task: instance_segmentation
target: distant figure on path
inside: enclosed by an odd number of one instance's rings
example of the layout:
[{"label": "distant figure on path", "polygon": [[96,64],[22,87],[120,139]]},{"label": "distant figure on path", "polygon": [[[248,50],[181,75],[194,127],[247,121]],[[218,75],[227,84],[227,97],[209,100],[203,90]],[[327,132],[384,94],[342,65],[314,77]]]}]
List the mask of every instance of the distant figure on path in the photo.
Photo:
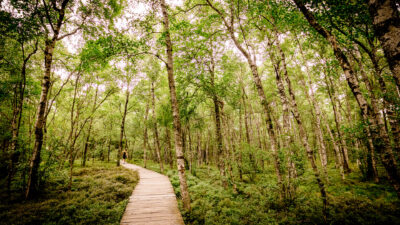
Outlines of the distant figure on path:
[{"label": "distant figure on path", "polygon": [[126,148],[122,153],[123,163],[125,163],[127,158],[128,158],[128,154],[126,150]]}]

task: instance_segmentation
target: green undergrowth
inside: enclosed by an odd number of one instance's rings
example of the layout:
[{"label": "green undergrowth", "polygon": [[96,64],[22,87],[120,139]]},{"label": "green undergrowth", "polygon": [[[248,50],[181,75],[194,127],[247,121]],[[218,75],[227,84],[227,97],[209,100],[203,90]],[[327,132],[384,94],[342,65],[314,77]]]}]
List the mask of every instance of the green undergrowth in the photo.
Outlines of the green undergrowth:
[{"label": "green undergrowth", "polygon": [[71,191],[68,191],[68,169],[61,170],[56,173],[52,173],[41,192],[35,199],[27,201],[15,200],[11,202],[0,202],[0,224],[119,224],[121,218],[125,209],[129,197],[138,181],[138,176],[136,172],[120,167],[116,167],[115,164],[97,162],[93,165],[91,162],[87,167],[83,168],[77,165],[74,171],[73,181]]},{"label": "green undergrowth", "polygon": [[[296,195],[289,200],[282,200],[279,195],[279,189],[276,182],[273,167],[266,167],[264,171],[257,173],[255,179],[245,174],[241,182],[235,175],[236,191],[230,181],[227,189],[223,187],[218,170],[213,167],[202,166],[193,169],[191,173],[187,171],[187,176],[192,208],[190,212],[185,212],[182,207],[178,175],[176,170],[167,169],[164,173],[169,176],[178,199],[178,203],[186,224],[339,224],[400,224],[400,202],[391,185],[384,181],[378,184],[362,181],[358,172],[350,173],[343,182],[337,171],[332,168],[328,171],[329,176],[327,188],[329,204],[327,210],[326,221],[324,217],[319,190],[311,170],[306,168],[303,175],[298,178]],[[147,168],[159,171],[159,166],[153,162],[147,162]],[[142,163],[136,160],[137,165]]]}]

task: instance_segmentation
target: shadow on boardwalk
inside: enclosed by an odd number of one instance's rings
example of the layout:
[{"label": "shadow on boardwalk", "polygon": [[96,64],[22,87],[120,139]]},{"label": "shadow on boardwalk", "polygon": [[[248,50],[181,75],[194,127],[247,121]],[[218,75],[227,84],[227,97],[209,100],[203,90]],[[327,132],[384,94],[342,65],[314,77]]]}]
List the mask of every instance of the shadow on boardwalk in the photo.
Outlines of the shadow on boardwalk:
[{"label": "shadow on boardwalk", "polygon": [[131,196],[121,221],[122,225],[131,224],[139,225],[142,224],[150,225],[154,224],[177,225],[183,225],[184,223],[178,207],[176,198],[171,184],[167,176],[155,172],[129,163],[121,164],[121,165],[129,169],[135,170],[138,172],[140,179]]}]

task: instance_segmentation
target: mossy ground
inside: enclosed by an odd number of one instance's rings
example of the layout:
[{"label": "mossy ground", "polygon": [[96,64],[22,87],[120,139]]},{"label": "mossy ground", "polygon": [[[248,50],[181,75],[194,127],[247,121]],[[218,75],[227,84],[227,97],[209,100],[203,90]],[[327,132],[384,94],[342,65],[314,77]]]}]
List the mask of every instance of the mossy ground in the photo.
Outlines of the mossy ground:
[{"label": "mossy ground", "polygon": [[61,170],[51,176],[38,196],[34,200],[25,201],[14,197],[13,201],[4,201],[0,202],[0,224],[119,224],[121,218],[125,209],[128,199],[138,181],[138,176],[136,172],[121,167],[117,167],[113,164],[109,163],[95,162],[93,166],[92,162],[84,168],[77,165],[74,171],[73,181],[71,191],[68,191],[68,169]]},{"label": "mossy ground", "polygon": [[[186,224],[386,224],[400,224],[400,203],[391,185],[384,180],[377,184],[370,181],[361,181],[361,174],[356,171],[350,174],[342,181],[337,170],[331,168],[328,172],[329,181],[327,188],[329,202],[326,220],[324,218],[319,190],[312,172],[308,167],[297,182],[297,191],[295,197],[290,200],[282,200],[279,196],[279,190],[277,186],[273,168],[268,166],[261,172],[257,173],[255,179],[251,180],[248,175],[244,175],[242,182],[235,176],[237,189],[233,191],[232,182],[226,190],[222,185],[218,169],[211,167],[203,166],[195,168],[192,172],[187,171],[188,184],[190,193],[192,211],[185,212],[180,201],[178,202]],[[169,176],[179,201],[180,197],[179,180],[175,167],[171,170],[168,166],[164,173]],[[147,168],[160,172],[158,164],[148,161]],[[135,160],[135,164],[144,165],[141,161]]]}]

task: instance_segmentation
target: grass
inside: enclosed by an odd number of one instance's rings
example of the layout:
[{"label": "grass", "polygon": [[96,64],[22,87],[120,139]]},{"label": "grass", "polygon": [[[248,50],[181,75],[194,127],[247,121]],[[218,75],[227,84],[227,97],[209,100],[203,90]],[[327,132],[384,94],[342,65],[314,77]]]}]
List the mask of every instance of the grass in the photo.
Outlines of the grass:
[{"label": "grass", "polygon": [[[187,172],[187,178],[191,201],[192,210],[188,212],[183,211],[181,200],[177,170],[168,168],[163,172],[168,175],[174,188],[182,214],[186,224],[400,224],[400,202],[391,185],[384,180],[377,184],[361,180],[361,175],[357,170],[347,176],[343,182],[337,170],[331,167],[328,173],[329,181],[327,188],[329,205],[327,211],[327,218],[325,222],[322,210],[322,203],[317,185],[311,169],[305,168],[304,174],[298,178],[296,196],[290,201],[280,200],[279,191],[272,166],[266,167],[264,171],[257,173],[253,182],[248,175],[244,176],[242,182],[235,176],[236,191],[230,185],[226,190],[222,185],[219,171],[213,167],[202,166],[194,169],[193,173]],[[146,167],[159,173],[159,165],[149,160]],[[142,166],[140,159],[132,162]]]},{"label": "grass", "polygon": [[0,224],[119,224],[126,206],[129,197],[138,181],[138,176],[136,172],[121,167],[117,168],[114,164],[97,162],[93,165],[92,163],[83,169],[78,164],[74,170],[73,182],[71,191],[67,191],[68,179],[68,174],[67,169],[52,173],[40,194],[36,199],[27,201],[0,202]]}]

